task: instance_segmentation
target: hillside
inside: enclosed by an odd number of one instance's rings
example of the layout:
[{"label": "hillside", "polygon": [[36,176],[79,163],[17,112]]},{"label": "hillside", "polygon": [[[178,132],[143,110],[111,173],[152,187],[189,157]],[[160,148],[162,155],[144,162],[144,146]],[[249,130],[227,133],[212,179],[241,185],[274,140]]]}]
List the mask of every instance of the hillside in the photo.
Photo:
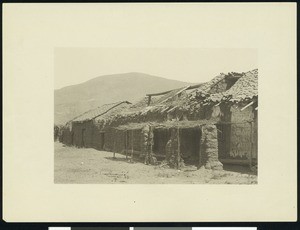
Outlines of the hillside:
[{"label": "hillside", "polygon": [[184,82],[172,80],[146,74],[133,72],[131,73],[108,75],[97,77],[86,82],[76,85],[68,86],[61,89],[55,90],[54,96],[55,124],[63,124],[78,115],[88,110],[107,103],[111,103],[124,100],[135,102],[143,97],[148,93],[154,93],[177,88],[191,84]]}]

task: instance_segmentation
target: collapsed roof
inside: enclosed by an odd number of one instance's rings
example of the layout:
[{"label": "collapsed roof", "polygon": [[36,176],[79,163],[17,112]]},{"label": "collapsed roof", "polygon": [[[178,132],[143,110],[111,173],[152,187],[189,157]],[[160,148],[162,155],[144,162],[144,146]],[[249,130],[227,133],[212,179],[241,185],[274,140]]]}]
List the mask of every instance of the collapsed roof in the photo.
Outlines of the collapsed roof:
[{"label": "collapsed roof", "polygon": [[130,102],[126,101],[104,105],[93,110],[91,110],[73,119],[69,122],[82,122],[90,120],[95,120],[96,124],[103,126],[109,125],[117,121],[122,124],[139,120],[141,123],[147,121],[146,117],[150,113],[160,115],[160,117],[171,113],[189,111],[190,114],[199,111],[203,105],[220,103],[225,102],[241,102],[256,99],[258,95],[258,69],[253,70],[245,73],[237,73],[233,72],[226,74],[222,73],[214,78],[210,81],[192,86],[187,86],[161,93],[151,94],[147,94],[146,97],[135,104],[131,105]]},{"label": "collapsed roof", "polygon": [[216,94],[210,94],[206,99],[205,97],[204,102],[219,102],[223,101],[238,102],[250,100],[258,96],[258,68],[253,70],[246,73],[242,73],[242,75],[231,88],[224,92],[214,93]]}]

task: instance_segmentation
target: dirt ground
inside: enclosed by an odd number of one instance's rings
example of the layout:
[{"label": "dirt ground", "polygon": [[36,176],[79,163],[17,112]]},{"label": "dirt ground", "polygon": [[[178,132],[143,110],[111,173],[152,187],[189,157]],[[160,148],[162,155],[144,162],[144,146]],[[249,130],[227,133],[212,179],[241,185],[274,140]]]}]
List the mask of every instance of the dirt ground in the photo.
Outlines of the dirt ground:
[{"label": "dirt ground", "polygon": [[55,154],[54,165],[55,169],[54,176],[54,182],[60,184],[94,184],[98,183],[109,184],[257,184],[257,175],[251,173],[244,167],[225,166],[225,170],[217,171],[202,169],[196,170],[196,167],[186,167],[179,170],[167,168],[160,166],[146,165],[137,160],[132,163],[123,155],[116,153],[113,159],[113,152],[100,151],[90,148],[78,148],[65,146],[59,142],[55,142]]}]

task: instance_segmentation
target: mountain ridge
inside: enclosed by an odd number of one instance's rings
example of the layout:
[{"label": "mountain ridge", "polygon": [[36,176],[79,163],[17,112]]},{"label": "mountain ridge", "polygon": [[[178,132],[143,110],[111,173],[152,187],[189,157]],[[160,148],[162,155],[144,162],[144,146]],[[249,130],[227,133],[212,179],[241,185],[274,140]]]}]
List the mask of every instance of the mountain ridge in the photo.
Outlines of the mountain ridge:
[{"label": "mountain ridge", "polygon": [[148,93],[155,93],[182,87],[187,85],[194,84],[186,82],[174,80],[148,74],[137,72],[127,72],[129,73],[113,74],[98,76],[82,83],[63,87],[54,91],[54,105],[55,114],[54,118],[55,124],[63,124],[75,117],[86,111],[108,103],[113,103],[117,101],[122,101],[126,100],[132,103],[134,103],[142,98]]}]

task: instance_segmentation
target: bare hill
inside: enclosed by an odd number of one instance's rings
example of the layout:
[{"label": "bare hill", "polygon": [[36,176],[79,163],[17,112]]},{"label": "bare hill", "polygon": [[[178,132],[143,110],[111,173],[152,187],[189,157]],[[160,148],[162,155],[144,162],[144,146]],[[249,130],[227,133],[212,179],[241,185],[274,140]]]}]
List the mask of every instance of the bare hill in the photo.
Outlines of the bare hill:
[{"label": "bare hill", "polygon": [[166,79],[164,78],[141,73],[129,73],[108,75],[97,77],[86,82],[76,85],[68,86],[61,89],[55,90],[54,96],[55,106],[55,124],[63,124],[78,115],[88,110],[107,103],[111,103],[124,100],[135,102],[143,97],[148,93],[154,93],[177,88],[191,84],[184,82]]}]

